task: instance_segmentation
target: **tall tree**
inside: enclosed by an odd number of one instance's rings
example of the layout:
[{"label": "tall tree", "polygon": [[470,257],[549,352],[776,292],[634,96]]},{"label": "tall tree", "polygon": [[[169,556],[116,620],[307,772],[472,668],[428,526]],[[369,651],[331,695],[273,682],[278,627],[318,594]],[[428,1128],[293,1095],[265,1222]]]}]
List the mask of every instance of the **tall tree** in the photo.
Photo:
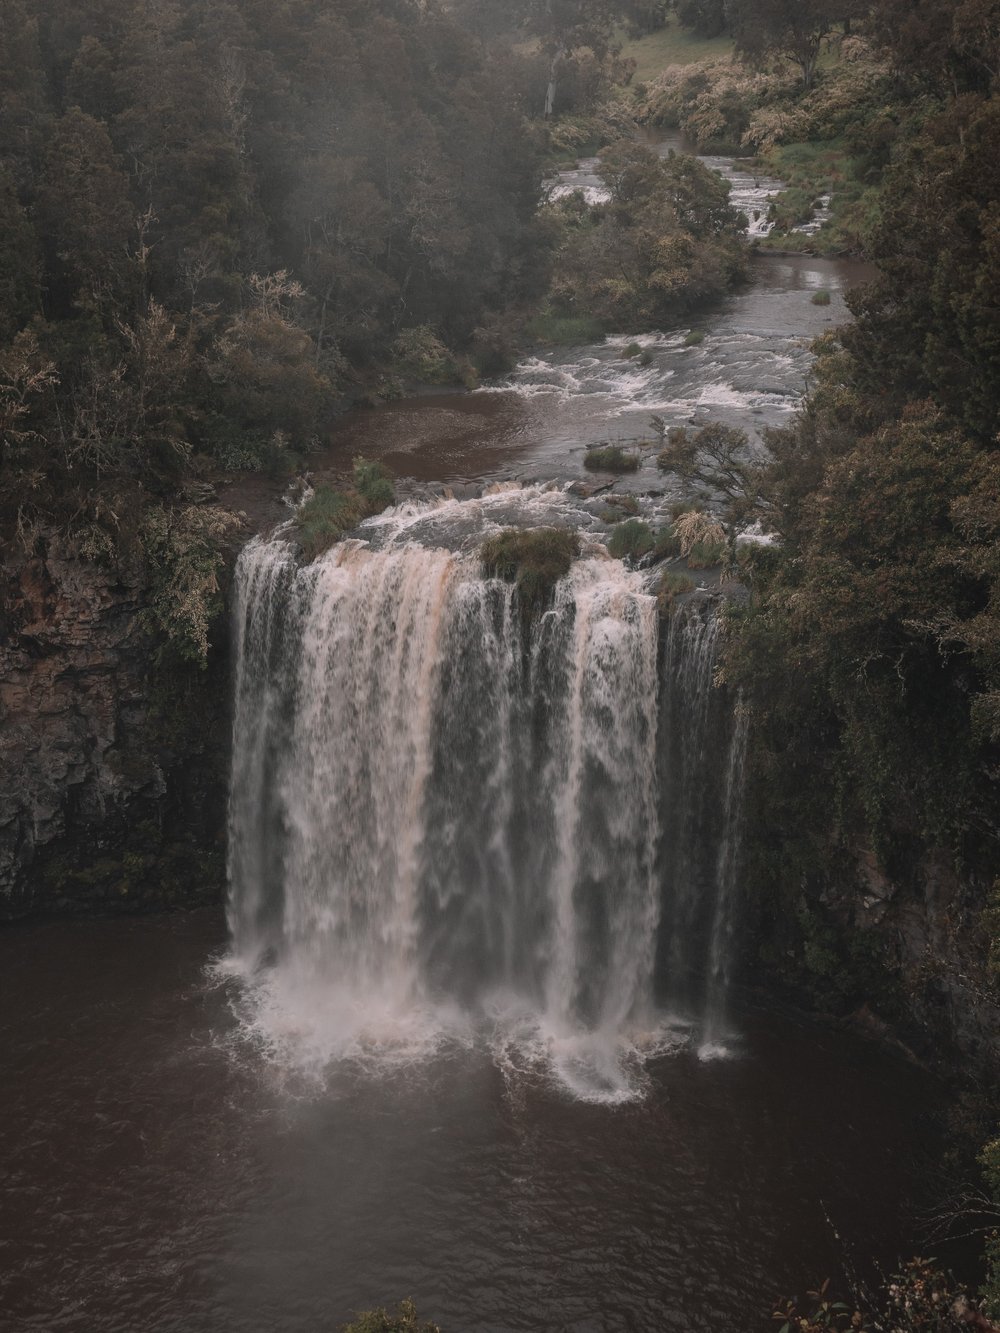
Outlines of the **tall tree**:
[{"label": "tall tree", "polygon": [[805,88],[812,88],[823,41],[833,32],[837,22],[843,17],[844,4],[829,0],[730,0],[729,19],[738,52],[751,62],[760,63],[773,55],[787,58],[799,67]]},{"label": "tall tree", "polygon": [[599,61],[603,61],[611,50],[616,24],[620,17],[620,5],[614,0],[530,0],[525,22],[527,29],[538,41],[547,61],[548,77],[544,102],[544,117],[549,118],[555,113],[561,70],[570,55],[581,48],[588,48]]}]

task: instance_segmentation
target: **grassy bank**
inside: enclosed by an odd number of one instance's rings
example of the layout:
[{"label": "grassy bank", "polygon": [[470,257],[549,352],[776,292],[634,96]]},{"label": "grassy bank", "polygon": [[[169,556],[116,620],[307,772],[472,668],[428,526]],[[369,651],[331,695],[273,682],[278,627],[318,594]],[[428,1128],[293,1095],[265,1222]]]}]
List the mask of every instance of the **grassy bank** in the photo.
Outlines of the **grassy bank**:
[{"label": "grassy bank", "polygon": [[649,82],[669,67],[722,59],[732,56],[734,48],[732,39],[726,36],[715,38],[701,38],[679,24],[675,15],[663,29],[650,35],[624,44],[622,54],[624,58],[636,60],[635,83]]},{"label": "grassy bank", "polygon": [[[878,189],[866,180],[870,164],[853,152],[843,137],[832,140],[779,145],[757,157],[759,171],[787,182],[787,189],[774,203],[775,225],[773,232],[758,243],[762,249],[791,250],[828,255],[863,255],[866,251],[866,239],[876,219]],[[821,196],[830,196],[830,220],[817,234],[803,235],[790,230],[811,217]]]}]

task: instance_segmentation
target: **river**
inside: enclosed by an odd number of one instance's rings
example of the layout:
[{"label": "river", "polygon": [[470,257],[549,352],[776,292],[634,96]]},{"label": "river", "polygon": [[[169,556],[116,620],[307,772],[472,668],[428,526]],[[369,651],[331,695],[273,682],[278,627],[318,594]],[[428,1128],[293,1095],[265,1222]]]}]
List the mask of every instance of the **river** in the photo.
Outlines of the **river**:
[{"label": "river", "polygon": [[501,1067],[482,1050],[455,1047],[414,1065],[343,1065],[322,1092],[271,1063],[248,1041],[234,1011],[239,993],[208,965],[227,944],[220,913],[155,919],[44,923],[9,929],[1,937],[3,1080],[1,1103],[3,1328],[48,1333],[309,1333],[336,1328],[352,1311],[409,1295],[449,1333],[497,1333],[501,1330],[754,1330],[768,1327],[769,1302],[875,1256],[886,1266],[914,1242],[911,1183],[925,1171],[937,1146],[926,1119],[936,1103],[929,1080],[875,1046],[754,1008],[739,1011],[740,1057],[706,1064],[685,1050],[654,1063],[647,1097],[614,1109],[569,1098],[545,1082]]},{"label": "river", "polygon": [[[757,433],[766,427],[788,425],[809,385],[812,341],[850,318],[844,297],[874,275],[870,266],[857,261],[759,252],[753,256],[750,282],[688,326],[664,333],[611,336],[601,344],[540,349],[524,359],[509,377],[474,393],[422,393],[371,411],[352,412],[337,425],[329,451],[316,460],[316,471],[340,467],[356,453],[380,457],[396,474],[436,481],[581,478],[586,446],[600,442],[652,438],[650,416],[660,415],[667,425],[702,425],[713,419]],[[707,158],[706,163],[730,179],[733,203],[747,215],[752,233],[763,234],[769,198],[781,188],[779,182],[755,177],[727,159]],[[554,191],[578,189],[593,199],[600,184],[589,162],[576,171],[562,172],[554,183]],[[655,464],[655,451],[646,450],[640,471],[617,487],[638,492],[664,488]],[[685,149],[684,140],[674,137],[655,142],[661,153]],[[633,343],[645,351],[642,361],[626,353]],[[704,337],[698,345],[686,345],[692,329]],[[828,292],[830,304],[814,304],[813,296]]]},{"label": "river", "polygon": [[[319,1333],[367,1307],[410,1297],[448,1333],[502,1333],[506,1330],[750,1330],[767,1327],[772,1302],[830,1277],[892,1264],[918,1246],[916,1183],[941,1150],[932,1119],[939,1091],[926,1075],[875,1045],[730,995],[724,1049],[685,1038],[649,1042],[608,1095],[588,1095],[551,1056],[558,1034],[544,1036],[545,1059],[485,1020],[435,1023],[426,1042],[377,1032],[317,1059],[315,1034],[331,1025],[321,990],[305,1009],[254,994],[234,964],[221,911],[166,918],[26,924],[0,934],[2,1090],[0,1094],[0,1326],[50,1333]],[[474,393],[423,395],[345,418],[317,472],[363,451],[420,480],[505,482],[498,498],[446,510],[453,547],[426,551],[427,567],[461,591],[453,553],[492,504],[561,504],[560,496],[529,485],[520,501],[508,484],[580,479],[586,443],[643,435],[654,412],[671,424],[721,418],[751,429],[788,422],[809,379],[809,340],[844,318],[843,293],[866,275],[856,264],[759,256],[751,284],[705,316],[696,347],[682,330],[634,339],[651,352],[644,365],[624,354],[630,338],[528,356],[506,381]],[[329,929],[328,866],[339,865],[336,823],[324,823],[323,707],[306,713],[294,690],[275,712],[298,710],[300,735],[285,761],[289,838],[307,869],[296,888],[300,957]],[[366,606],[365,580],[378,573],[382,631],[419,678],[419,665],[386,598],[384,570],[400,562],[353,547],[302,595],[310,616],[321,594]],[[594,660],[604,672],[650,601],[633,576],[614,575],[615,634],[595,639]],[[460,733],[479,708],[485,726],[514,696],[501,671],[485,696],[468,676],[461,715],[442,707],[440,726]],[[481,984],[480,953],[428,942],[427,961],[461,997]],[[392,687],[396,744],[416,734],[419,699],[402,667]],[[340,747],[371,790],[370,737],[363,731]],[[360,672],[361,639],[347,662],[354,691],[368,678],[389,680],[389,660]],[[442,819],[431,821],[440,857],[467,847]],[[768,188],[727,165],[752,213]],[[663,490],[650,449],[639,474],[618,485]],[[374,934],[421,925],[404,902]],[[463,771],[447,771],[441,784],[464,811]],[[439,526],[439,510],[392,522],[400,529]],[[323,687],[317,644],[301,629],[309,670]],[[635,744],[651,745],[651,722],[636,716]],[[387,850],[374,823],[366,865]],[[428,750],[428,766],[458,751],[453,743]],[[259,945],[260,957],[289,946],[288,937]],[[252,838],[254,802],[236,822]],[[388,813],[407,828],[403,799]],[[294,823],[311,803],[306,834]],[[543,836],[567,850],[558,829]]]}]

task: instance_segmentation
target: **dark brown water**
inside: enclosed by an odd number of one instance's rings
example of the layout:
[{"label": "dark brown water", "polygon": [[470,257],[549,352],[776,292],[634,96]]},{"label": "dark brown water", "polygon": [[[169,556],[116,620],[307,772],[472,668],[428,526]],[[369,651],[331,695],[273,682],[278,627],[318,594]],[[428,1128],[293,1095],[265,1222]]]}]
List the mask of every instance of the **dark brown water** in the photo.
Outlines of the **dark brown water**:
[{"label": "dark brown water", "polygon": [[926,1078],[865,1044],[764,1012],[742,1013],[743,1052],[733,1060],[701,1063],[688,1052],[658,1062],[647,1100],[615,1109],[584,1104],[497,1065],[480,1046],[443,1052],[429,1063],[379,1074],[344,1068],[323,1091],[294,1084],[241,1040],[225,989],[205,969],[226,936],[219,914],[208,912],[179,918],[30,925],[0,935],[2,1089],[0,1093],[0,1327],[57,1333],[307,1333],[334,1328],[357,1309],[409,1295],[446,1330],[749,1330],[768,1327],[769,1300],[839,1271],[845,1253],[832,1228],[851,1238],[851,1255],[890,1262],[913,1245],[910,1184],[936,1147],[924,1117],[936,1097]]}]

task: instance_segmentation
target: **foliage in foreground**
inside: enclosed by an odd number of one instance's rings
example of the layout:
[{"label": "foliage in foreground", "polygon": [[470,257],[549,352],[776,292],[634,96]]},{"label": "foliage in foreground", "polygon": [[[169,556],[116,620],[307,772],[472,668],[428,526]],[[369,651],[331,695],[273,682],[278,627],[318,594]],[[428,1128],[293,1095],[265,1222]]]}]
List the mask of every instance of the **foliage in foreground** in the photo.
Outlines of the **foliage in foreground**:
[{"label": "foliage in foreground", "polygon": [[433,1322],[420,1320],[412,1300],[403,1300],[395,1312],[380,1308],[360,1313],[350,1324],[343,1326],[342,1333],[441,1333],[439,1326]]},{"label": "foliage in foreground", "polygon": [[951,1275],[940,1268],[934,1259],[914,1258],[889,1280],[880,1296],[848,1303],[836,1297],[828,1280],[801,1299],[795,1298],[782,1302],[772,1315],[776,1333],[826,1333],[831,1330],[847,1333],[964,1333],[972,1327],[987,1333],[995,1333],[995,1327],[977,1303],[972,1300]]}]

